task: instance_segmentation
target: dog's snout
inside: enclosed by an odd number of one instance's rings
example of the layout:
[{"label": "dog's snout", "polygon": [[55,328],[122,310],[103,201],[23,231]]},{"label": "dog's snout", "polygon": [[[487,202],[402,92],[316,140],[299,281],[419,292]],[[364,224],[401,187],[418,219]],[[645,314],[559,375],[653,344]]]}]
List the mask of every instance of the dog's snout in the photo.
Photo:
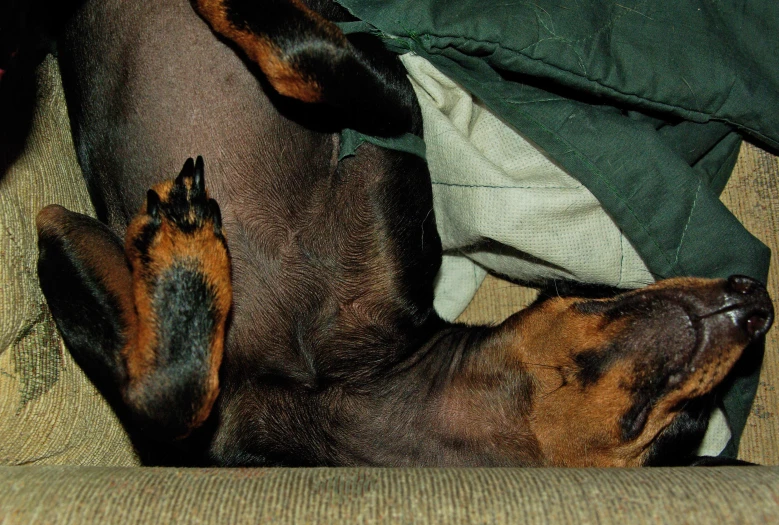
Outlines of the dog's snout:
[{"label": "dog's snout", "polygon": [[730,315],[734,322],[752,339],[756,339],[766,334],[773,322],[774,314],[773,306],[769,296],[763,284],[752,278],[737,275],[727,278],[726,292],[733,295],[738,300]]}]

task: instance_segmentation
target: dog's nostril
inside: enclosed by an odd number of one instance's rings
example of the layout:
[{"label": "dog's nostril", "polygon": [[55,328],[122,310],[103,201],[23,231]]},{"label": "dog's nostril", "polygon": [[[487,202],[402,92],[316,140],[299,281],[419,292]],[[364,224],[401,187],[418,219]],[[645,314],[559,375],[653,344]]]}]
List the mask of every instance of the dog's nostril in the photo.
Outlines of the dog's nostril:
[{"label": "dog's nostril", "polygon": [[745,327],[747,334],[752,338],[757,338],[765,334],[770,327],[773,318],[769,312],[761,311],[753,313],[747,317]]},{"label": "dog's nostril", "polygon": [[737,275],[733,275],[728,278],[728,289],[733,292],[740,294],[749,294],[753,292],[758,288],[762,286],[760,282],[747,276]]}]

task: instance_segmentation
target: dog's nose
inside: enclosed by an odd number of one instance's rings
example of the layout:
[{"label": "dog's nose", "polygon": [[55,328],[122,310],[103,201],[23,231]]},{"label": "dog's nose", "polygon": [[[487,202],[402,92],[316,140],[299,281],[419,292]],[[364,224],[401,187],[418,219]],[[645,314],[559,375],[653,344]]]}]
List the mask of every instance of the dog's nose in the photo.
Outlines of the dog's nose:
[{"label": "dog's nose", "polygon": [[727,279],[728,290],[738,294],[742,294],[746,295],[751,293],[758,289],[763,288],[763,285],[758,281],[749,277],[740,275],[733,275]]},{"label": "dog's nose", "polygon": [[765,335],[773,322],[774,310],[769,296],[763,284],[756,280],[745,276],[736,275],[727,278],[726,292],[736,300],[734,307],[729,313],[734,322],[753,340]]}]

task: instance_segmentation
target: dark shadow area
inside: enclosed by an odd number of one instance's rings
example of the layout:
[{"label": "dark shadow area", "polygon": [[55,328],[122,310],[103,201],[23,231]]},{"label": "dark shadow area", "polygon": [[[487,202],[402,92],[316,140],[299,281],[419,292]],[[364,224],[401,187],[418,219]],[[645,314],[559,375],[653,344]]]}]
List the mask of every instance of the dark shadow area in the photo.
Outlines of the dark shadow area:
[{"label": "dark shadow area", "polygon": [[3,76],[0,80],[0,181],[4,176],[8,169],[20,155],[26,143],[31,127],[37,91],[35,68],[45,55],[34,54],[30,56],[16,56],[8,71]]},{"label": "dark shadow area", "polygon": [[0,75],[0,180],[23,150],[30,131],[37,92],[36,69],[48,53],[56,53],[56,35],[64,24],[81,4],[83,0],[73,0],[57,2],[49,0],[3,0],[0,4]]},{"label": "dark shadow area", "polygon": [[[537,265],[547,267],[559,272],[570,274],[567,269],[544,260],[510,246],[501,243],[491,238],[482,238],[481,240],[464,249],[456,250],[455,254],[462,254],[467,256],[479,252],[510,257]],[[538,288],[539,283],[523,283],[506,276],[498,276],[516,284]]]}]

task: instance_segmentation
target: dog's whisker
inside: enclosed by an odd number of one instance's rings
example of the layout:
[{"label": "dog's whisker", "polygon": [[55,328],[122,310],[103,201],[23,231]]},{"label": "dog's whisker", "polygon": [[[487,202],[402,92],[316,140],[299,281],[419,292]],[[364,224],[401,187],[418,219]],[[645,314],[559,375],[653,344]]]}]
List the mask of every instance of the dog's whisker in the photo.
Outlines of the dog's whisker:
[{"label": "dog's whisker", "polygon": [[424,249],[424,226],[426,222],[430,216],[433,212],[433,208],[431,208],[423,220],[421,226],[422,233],[421,238],[421,249]]},{"label": "dog's whisker", "polygon": [[545,364],[535,363],[524,361],[523,361],[518,362],[522,365],[539,367],[540,368],[555,369],[553,370],[561,371],[563,367],[558,365],[549,365]]},{"label": "dog's whisker", "polygon": [[548,392],[540,396],[539,395],[540,399],[545,399],[551,395],[557,392],[565,386],[566,386],[566,382],[563,380],[560,385]]}]

